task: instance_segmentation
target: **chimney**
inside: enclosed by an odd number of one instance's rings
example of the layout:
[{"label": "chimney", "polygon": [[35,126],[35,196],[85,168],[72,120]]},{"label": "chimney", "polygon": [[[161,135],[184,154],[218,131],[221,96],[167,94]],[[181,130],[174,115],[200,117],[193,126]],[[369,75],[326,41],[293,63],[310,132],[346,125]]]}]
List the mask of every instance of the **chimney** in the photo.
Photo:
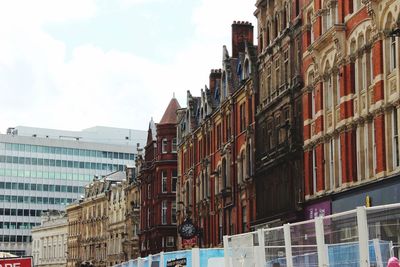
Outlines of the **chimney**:
[{"label": "chimney", "polygon": [[245,44],[246,42],[251,45],[253,44],[253,25],[249,22],[238,21],[234,21],[232,25],[232,56],[233,58],[237,58],[239,54],[239,52],[244,52],[245,50]]},{"label": "chimney", "polygon": [[220,82],[222,74],[222,70],[220,69],[212,69],[209,76],[209,87],[211,95],[214,97],[216,87],[217,87]]}]

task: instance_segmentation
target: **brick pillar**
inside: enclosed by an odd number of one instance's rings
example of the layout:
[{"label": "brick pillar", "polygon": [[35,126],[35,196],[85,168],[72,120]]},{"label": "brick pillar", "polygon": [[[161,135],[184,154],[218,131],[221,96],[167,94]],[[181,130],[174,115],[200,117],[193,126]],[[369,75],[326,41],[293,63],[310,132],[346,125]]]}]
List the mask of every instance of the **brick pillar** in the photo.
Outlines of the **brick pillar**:
[{"label": "brick pillar", "polygon": [[316,149],[316,153],[317,171],[317,192],[324,190],[325,188],[324,175],[325,177],[324,168],[324,145],[325,144],[321,143],[317,145]]},{"label": "brick pillar", "polygon": [[[373,49],[372,47],[373,59],[374,62],[373,67],[373,71],[374,77],[379,77],[380,74],[383,74],[383,40],[379,40],[374,43]],[[382,78],[381,78],[375,83],[374,90],[374,101],[376,102],[384,99],[384,83]]]},{"label": "brick pillar", "polygon": [[349,14],[353,13],[353,1],[351,0],[340,0],[344,2],[343,4],[344,6],[343,5],[344,11],[344,16],[348,15]]},{"label": "brick pillar", "polygon": [[310,195],[312,191],[312,151],[308,150],[306,151],[304,151],[304,192],[305,196]]},{"label": "brick pillar", "polygon": [[376,147],[376,173],[378,174],[383,172],[386,170],[385,143],[385,118],[384,114],[380,114],[374,118],[375,137]]},{"label": "brick pillar", "polygon": [[[318,16],[315,21],[314,26],[313,24],[314,34],[314,39],[316,40],[321,35],[322,31],[322,17],[320,16]],[[314,3],[314,11],[317,11],[321,9],[321,0],[315,0]]]},{"label": "brick pillar", "polygon": [[346,0],[338,0],[337,4],[338,14],[338,23],[343,23],[345,15],[345,4],[350,1]]},{"label": "brick pillar", "polygon": [[342,183],[349,183],[357,180],[357,171],[356,148],[356,129],[352,129],[341,134],[342,166]]}]

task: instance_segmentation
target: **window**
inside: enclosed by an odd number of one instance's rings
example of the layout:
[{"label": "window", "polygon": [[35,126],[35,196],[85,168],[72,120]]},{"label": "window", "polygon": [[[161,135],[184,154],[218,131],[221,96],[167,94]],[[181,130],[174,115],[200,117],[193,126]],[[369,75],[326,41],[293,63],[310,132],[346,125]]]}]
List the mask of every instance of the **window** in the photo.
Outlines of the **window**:
[{"label": "window", "polygon": [[172,152],[175,153],[177,152],[177,138],[173,138],[172,141]]},{"label": "window", "polygon": [[317,191],[317,161],[316,163],[317,158],[316,154],[316,150],[315,147],[312,151],[312,191],[314,195]]},{"label": "window", "polygon": [[361,59],[360,76],[360,86],[361,86],[360,90],[363,91],[366,89],[367,83],[367,76],[368,78],[367,69],[366,54],[363,54]]},{"label": "window", "polygon": [[393,144],[392,142],[393,148],[393,153],[392,151],[393,157],[393,167],[394,169],[400,166],[399,146],[398,126],[398,117],[397,110],[396,107],[393,111],[392,122],[392,128]]},{"label": "window", "polygon": [[341,165],[342,159],[341,143],[341,139],[340,136],[339,136],[336,141],[337,141],[337,145],[338,163],[338,173],[337,177],[338,177],[337,185],[338,187],[342,185],[342,163]]},{"label": "window", "polygon": [[220,148],[221,146],[221,135],[222,133],[221,128],[221,124],[218,124],[217,127],[217,134],[216,132],[217,138],[217,148]]},{"label": "window", "polygon": [[177,223],[176,212],[176,202],[174,201],[172,202],[171,215],[171,220],[172,224],[176,224]]},{"label": "window", "polygon": [[172,180],[171,184],[172,182],[171,189],[172,187],[172,192],[176,192],[177,184],[177,170],[175,169],[173,170],[172,171],[172,177],[171,182]]},{"label": "window", "polygon": [[166,245],[166,247],[174,247],[175,245],[175,238],[172,236],[167,236]]},{"label": "window", "polygon": [[[274,91],[278,91],[277,90],[279,91],[279,88],[281,84],[281,79],[280,64],[280,60],[279,58],[275,60],[275,75],[276,73],[275,78],[276,78],[275,89]],[[276,96],[275,94],[274,97],[275,97],[280,93],[278,92]]]},{"label": "window", "polygon": [[340,90],[340,74],[338,71],[338,74],[337,72],[335,76],[336,80],[335,78],[335,83],[334,87],[336,98],[336,105],[340,105],[340,97],[341,99]]},{"label": "window", "polygon": [[373,54],[371,50],[370,50],[367,55],[368,55],[367,58],[368,62],[369,74],[369,82],[368,86],[369,85],[373,84],[374,79],[373,66]]},{"label": "window", "polygon": [[161,171],[162,187],[162,192],[165,193],[168,191],[167,186],[167,171],[163,170],[165,171]]},{"label": "window", "polygon": [[151,199],[151,184],[148,184],[147,187],[147,198],[150,199]]},{"label": "window", "polygon": [[372,135],[373,151],[373,174],[376,174],[377,165],[376,156],[376,142],[375,137],[376,135],[374,122],[372,122]]},{"label": "window", "polygon": [[329,185],[330,190],[331,189],[334,189],[334,171],[335,167],[334,158],[334,141],[332,138],[329,142],[329,147],[328,151],[329,155],[329,171],[328,180],[326,184]]},{"label": "window", "polygon": [[161,217],[161,223],[163,224],[167,224],[167,201],[165,200],[163,201],[162,202]]},{"label": "window", "polygon": [[224,188],[225,189],[229,187],[230,187],[230,180],[228,176],[228,169],[229,167],[227,163],[225,157],[222,161],[222,176]]},{"label": "window", "polygon": [[167,153],[167,146],[168,142],[166,138],[163,138],[162,141],[162,153]]},{"label": "window", "polygon": [[325,89],[326,99],[326,108],[328,111],[332,109],[333,101],[333,87],[332,76],[329,76],[328,80],[325,82],[325,86],[326,90]]},{"label": "window", "polygon": [[368,130],[368,124],[364,124],[364,128],[363,126],[364,132],[364,155],[365,173],[365,178],[368,178],[369,176],[369,149]]},{"label": "window", "polygon": [[286,84],[290,83],[290,79],[288,78],[290,77],[289,70],[289,53],[287,49],[284,53],[284,83]]},{"label": "window", "polygon": [[245,104],[243,103],[241,104],[240,105],[240,132],[244,131],[245,129],[246,122],[245,117]]},{"label": "window", "polygon": [[396,51],[396,37],[392,36],[394,37],[390,37],[390,72],[392,72],[397,66],[397,61],[396,56],[397,58]]},{"label": "window", "polygon": [[242,207],[242,233],[245,233],[247,229],[247,214],[246,207]]},{"label": "window", "polygon": [[315,93],[315,89],[313,89],[311,93],[311,110],[312,118],[314,119],[316,115],[316,106],[315,108],[316,103],[315,98],[316,98]]},{"label": "window", "polygon": [[271,71],[271,66],[268,66],[267,71],[267,98],[269,102],[270,100],[272,88],[272,84]]},{"label": "window", "polygon": [[226,126],[226,139],[229,140],[231,136],[230,118],[231,117],[229,112],[226,116],[225,122]]},{"label": "window", "polygon": [[219,213],[219,219],[218,217],[219,221],[218,219],[219,223],[219,230],[218,228],[219,232],[218,230],[219,236],[219,243],[222,243],[223,241],[223,218],[222,209]]}]

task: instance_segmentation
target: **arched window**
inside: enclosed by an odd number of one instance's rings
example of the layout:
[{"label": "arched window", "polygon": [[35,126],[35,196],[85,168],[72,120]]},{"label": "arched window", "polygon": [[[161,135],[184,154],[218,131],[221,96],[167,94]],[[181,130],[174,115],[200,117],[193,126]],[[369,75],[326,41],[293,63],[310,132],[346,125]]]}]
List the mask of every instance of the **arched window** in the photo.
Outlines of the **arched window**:
[{"label": "arched window", "polygon": [[[353,92],[357,92],[358,82],[357,83],[358,77],[357,66],[356,62],[352,61],[351,60],[350,67],[351,86]],[[350,51],[351,55],[355,55],[356,49],[356,43],[354,39],[351,42],[350,47]]]},{"label": "arched window", "polygon": [[266,46],[268,46],[270,44],[271,40],[271,35],[270,37],[271,32],[270,27],[271,27],[270,22],[267,23],[266,32]]},{"label": "arched window", "polygon": [[[373,68],[372,51],[370,47],[366,53],[366,73],[364,74],[367,78],[367,87],[368,87],[372,84],[374,79]],[[366,32],[366,37],[367,43],[370,39],[371,41],[371,30],[369,27]]]},{"label": "arched window", "polygon": [[311,45],[314,41],[314,36],[312,22],[312,10],[309,10],[307,14],[307,46]]},{"label": "arched window", "polygon": [[390,37],[390,71],[392,71],[397,68],[397,59],[396,46],[397,41],[395,36],[391,36],[393,37]]},{"label": "arched window", "polygon": [[[312,118],[315,118],[315,90],[316,89],[312,88],[311,99],[311,114]],[[310,71],[307,78],[307,85],[309,86],[313,86],[314,80],[314,72],[312,71]]]},{"label": "arched window", "polygon": [[[326,81],[324,81],[324,85],[325,103],[325,107],[328,111],[332,109],[333,103],[333,82],[332,75],[329,75]],[[328,62],[325,68],[325,73],[326,73],[330,71],[330,67],[329,62]]]},{"label": "arched window", "polygon": [[287,20],[288,22],[287,18],[288,20],[287,15],[287,5],[285,4],[283,11],[283,16],[282,21],[283,19],[282,29],[286,29],[288,25]]},{"label": "arched window", "polygon": [[335,94],[335,104],[336,106],[340,105],[340,100],[341,96],[340,91],[340,70],[336,70],[338,71],[334,73],[334,86],[333,90]]},{"label": "arched window", "polygon": [[[356,62],[357,68],[357,82],[358,86],[357,90],[360,91],[366,90],[365,89],[367,83],[366,80],[366,56],[364,52],[360,57],[357,58],[357,64]],[[364,36],[361,34],[358,38],[358,49],[361,50],[364,46]]]}]

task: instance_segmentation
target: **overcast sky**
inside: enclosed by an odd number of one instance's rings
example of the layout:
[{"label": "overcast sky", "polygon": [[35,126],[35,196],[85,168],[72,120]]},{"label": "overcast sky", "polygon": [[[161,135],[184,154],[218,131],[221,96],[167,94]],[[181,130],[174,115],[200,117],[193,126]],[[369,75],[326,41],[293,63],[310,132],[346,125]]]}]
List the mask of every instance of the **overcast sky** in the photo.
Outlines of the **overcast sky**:
[{"label": "overcast sky", "polygon": [[0,0],[0,132],[5,133],[6,128],[19,125],[70,130],[78,130],[96,125],[147,130],[148,122],[152,116],[156,122],[160,119],[174,92],[182,107],[186,106],[186,91],[191,90],[192,94],[199,95],[201,88],[208,83],[209,69],[221,67],[223,45],[231,46],[231,25],[234,20],[250,20],[256,27],[253,15],[255,0],[24,0]]}]

